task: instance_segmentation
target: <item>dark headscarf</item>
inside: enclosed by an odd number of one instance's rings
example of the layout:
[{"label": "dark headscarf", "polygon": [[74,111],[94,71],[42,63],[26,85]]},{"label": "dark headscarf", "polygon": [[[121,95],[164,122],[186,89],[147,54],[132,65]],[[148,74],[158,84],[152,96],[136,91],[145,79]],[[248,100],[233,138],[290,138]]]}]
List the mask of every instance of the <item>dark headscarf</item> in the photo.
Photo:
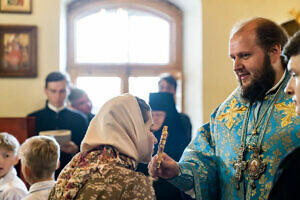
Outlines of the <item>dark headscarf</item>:
[{"label": "dark headscarf", "polygon": [[[161,135],[163,126],[166,125],[168,126],[168,135],[167,140],[164,151],[166,153],[176,161],[180,161],[179,160],[182,154],[189,141],[189,140],[186,136],[185,130],[180,115],[177,110],[175,104],[173,96],[171,93],[162,92],[158,93],[150,93],[149,100],[149,104],[153,112],[154,111],[162,111],[166,112],[166,116],[164,121],[162,125],[158,130],[153,132],[159,142]],[[165,180],[159,178],[158,181],[154,181],[153,185],[154,187],[157,200],[181,200],[181,194],[180,190]],[[157,152],[158,144],[155,145],[154,154],[158,153]],[[144,165],[144,172],[147,168]]]},{"label": "dark headscarf", "polygon": [[168,121],[177,120],[177,119],[179,116],[179,114],[176,108],[175,102],[172,94],[167,92],[161,92],[157,93],[150,93],[149,98],[149,104],[153,112],[154,111],[162,111],[166,112],[166,117],[165,122],[166,120]]},{"label": "dark headscarf", "polygon": [[[165,152],[175,160],[179,161],[184,149],[187,145],[187,141],[184,127],[179,114],[176,108],[173,96],[171,93],[161,92],[157,93],[150,93],[149,98],[149,104],[153,112],[154,111],[162,111],[166,112],[166,116],[164,121],[162,125],[158,130],[153,132],[159,142],[163,126],[168,126],[168,135],[167,142],[165,148]],[[155,145],[154,153],[158,152],[157,151],[158,144]]]}]

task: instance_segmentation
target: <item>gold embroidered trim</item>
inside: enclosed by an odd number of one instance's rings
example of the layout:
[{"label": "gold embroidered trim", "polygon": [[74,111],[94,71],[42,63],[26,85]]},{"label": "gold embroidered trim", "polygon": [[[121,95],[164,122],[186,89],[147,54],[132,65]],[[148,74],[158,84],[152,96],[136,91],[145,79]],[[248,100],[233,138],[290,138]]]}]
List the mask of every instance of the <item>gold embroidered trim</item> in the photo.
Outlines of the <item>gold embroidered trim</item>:
[{"label": "gold embroidered trim", "polygon": [[231,128],[235,122],[235,117],[236,119],[237,114],[240,114],[246,111],[247,109],[247,107],[245,106],[241,106],[239,109],[237,106],[238,104],[236,99],[233,99],[229,105],[229,109],[227,109],[227,111],[220,115],[216,118],[217,120],[222,121],[224,118],[227,122],[225,124],[228,129],[232,129]]},{"label": "gold embroidered trim", "polygon": [[287,125],[292,123],[292,118],[295,118],[296,117],[296,113],[295,111],[296,105],[291,102],[290,102],[287,106],[285,102],[284,102],[282,103],[275,104],[276,109],[279,111],[283,111],[283,113],[286,116],[281,119],[281,127],[283,127],[287,126]]}]

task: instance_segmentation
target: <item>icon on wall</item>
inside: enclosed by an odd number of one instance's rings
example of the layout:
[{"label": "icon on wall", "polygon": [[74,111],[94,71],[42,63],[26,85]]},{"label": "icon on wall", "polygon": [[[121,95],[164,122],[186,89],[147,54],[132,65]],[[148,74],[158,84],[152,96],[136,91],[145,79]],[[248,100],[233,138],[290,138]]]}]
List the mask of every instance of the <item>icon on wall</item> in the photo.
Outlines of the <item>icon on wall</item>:
[{"label": "icon on wall", "polygon": [[37,77],[37,26],[0,26],[0,77]]},{"label": "icon on wall", "polygon": [[32,4],[32,0],[1,0],[0,6],[0,10],[1,12],[14,13],[31,13]]}]

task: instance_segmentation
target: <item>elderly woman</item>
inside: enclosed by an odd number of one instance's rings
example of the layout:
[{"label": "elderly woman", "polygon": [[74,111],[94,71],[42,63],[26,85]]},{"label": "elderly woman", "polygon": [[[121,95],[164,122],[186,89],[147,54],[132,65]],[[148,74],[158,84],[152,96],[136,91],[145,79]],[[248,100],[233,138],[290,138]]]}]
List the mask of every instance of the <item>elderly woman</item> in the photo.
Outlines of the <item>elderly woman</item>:
[{"label": "elderly woman", "polygon": [[[153,124],[151,128],[157,140],[160,140],[163,127],[168,125],[168,134],[167,141],[165,145],[164,152],[168,154],[173,159],[178,162],[185,148],[190,141],[190,137],[191,133],[187,133],[182,119],[177,111],[172,93],[162,92],[158,93],[150,93],[149,98],[149,104],[152,110]],[[163,179],[159,178],[153,185],[155,192],[157,200],[179,200],[183,199],[182,195],[179,189],[174,186],[170,183]],[[141,163],[138,167],[138,171],[142,172],[146,175],[148,175],[147,165]],[[156,154],[158,149],[158,145],[155,145],[154,152]]]},{"label": "elderly woman", "polygon": [[59,176],[56,185],[52,190],[49,199],[108,199],[113,200],[120,199],[129,200],[138,199],[149,200],[155,199],[152,183],[146,176],[141,173],[135,171],[137,164],[141,162],[145,163],[150,161],[154,145],[157,141],[150,129],[152,124],[152,120],[149,106],[142,100],[128,94],[113,98],[101,107],[99,112],[93,119],[81,144],[81,152],[74,156],[70,163],[66,166]]}]

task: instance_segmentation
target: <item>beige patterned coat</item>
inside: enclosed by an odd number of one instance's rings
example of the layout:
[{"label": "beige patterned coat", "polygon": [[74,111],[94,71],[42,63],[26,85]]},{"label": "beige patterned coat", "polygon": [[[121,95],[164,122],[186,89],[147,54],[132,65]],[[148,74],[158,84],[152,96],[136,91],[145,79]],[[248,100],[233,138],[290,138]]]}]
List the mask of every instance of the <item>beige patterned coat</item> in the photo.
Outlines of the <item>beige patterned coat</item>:
[{"label": "beige patterned coat", "polygon": [[64,169],[58,178],[56,185],[52,190],[49,198],[50,200],[65,199],[92,200],[96,199],[119,200],[119,199],[126,200],[151,200],[156,198],[152,186],[152,182],[147,177],[140,173],[134,171],[136,165],[133,159],[121,154],[111,146],[106,145],[99,148],[99,149],[84,153],[78,153]]}]

